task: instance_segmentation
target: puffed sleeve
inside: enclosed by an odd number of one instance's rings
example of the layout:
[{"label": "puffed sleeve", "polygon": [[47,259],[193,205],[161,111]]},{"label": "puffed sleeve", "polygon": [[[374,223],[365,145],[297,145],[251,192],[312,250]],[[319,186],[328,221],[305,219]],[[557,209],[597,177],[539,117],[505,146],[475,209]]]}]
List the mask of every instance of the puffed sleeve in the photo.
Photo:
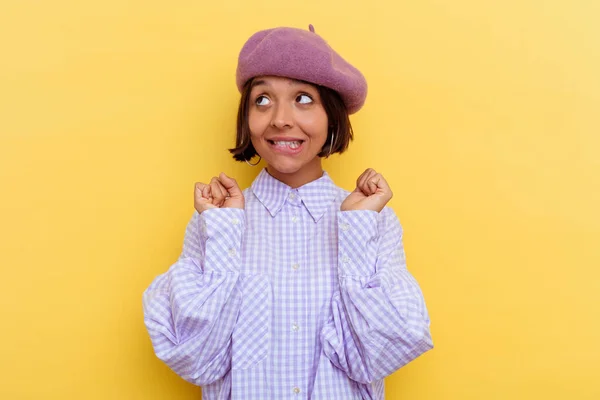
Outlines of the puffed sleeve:
[{"label": "puffed sleeve", "polygon": [[433,347],[429,328],[430,322],[424,299],[419,285],[406,268],[405,256],[402,240],[403,230],[392,209],[384,208],[381,213],[366,210],[354,211],[339,211],[337,216],[338,232],[338,273],[340,290],[333,295],[329,319],[321,333],[321,338],[325,354],[335,366],[343,371],[353,380],[366,384],[386,377]]},{"label": "puffed sleeve", "polygon": [[246,222],[244,210],[232,208],[206,210],[201,214],[195,213],[187,227],[182,254],[177,262],[165,273],[157,277],[145,291],[143,297],[144,320],[157,356],[179,375],[188,381],[198,385],[210,384],[223,377],[231,367],[231,338],[242,301],[239,285],[240,265],[242,242]]}]

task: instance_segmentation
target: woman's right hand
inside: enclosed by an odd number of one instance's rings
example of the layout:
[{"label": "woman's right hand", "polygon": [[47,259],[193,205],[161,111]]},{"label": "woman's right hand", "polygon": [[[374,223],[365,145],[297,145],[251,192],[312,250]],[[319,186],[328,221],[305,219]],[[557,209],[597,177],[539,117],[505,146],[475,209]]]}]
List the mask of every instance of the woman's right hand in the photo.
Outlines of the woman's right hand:
[{"label": "woman's right hand", "polygon": [[236,181],[222,172],[218,177],[213,177],[208,185],[200,182],[195,183],[194,198],[194,208],[200,213],[208,209],[215,208],[237,208],[244,209],[245,205],[245,200],[243,194]]}]

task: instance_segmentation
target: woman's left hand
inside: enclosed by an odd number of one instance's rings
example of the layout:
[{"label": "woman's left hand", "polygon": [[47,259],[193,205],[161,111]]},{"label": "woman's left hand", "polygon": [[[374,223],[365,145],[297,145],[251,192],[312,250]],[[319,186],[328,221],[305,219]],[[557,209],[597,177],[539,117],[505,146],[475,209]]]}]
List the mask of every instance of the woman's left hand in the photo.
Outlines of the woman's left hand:
[{"label": "woman's left hand", "polygon": [[383,176],[372,169],[370,167],[361,174],[357,180],[357,184],[356,189],[342,202],[340,209],[343,211],[358,210],[370,210],[380,212],[393,196],[392,192]]}]

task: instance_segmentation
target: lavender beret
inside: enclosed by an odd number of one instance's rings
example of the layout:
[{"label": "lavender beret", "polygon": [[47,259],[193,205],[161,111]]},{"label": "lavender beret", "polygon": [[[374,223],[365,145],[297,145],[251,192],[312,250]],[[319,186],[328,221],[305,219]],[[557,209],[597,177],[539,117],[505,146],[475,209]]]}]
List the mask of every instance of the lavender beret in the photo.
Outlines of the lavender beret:
[{"label": "lavender beret", "polygon": [[282,27],[260,31],[251,36],[244,45],[239,55],[236,76],[237,87],[241,92],[246,82],[253,77],[270,75],[290,78],[300,80],[327,87],[338,92],[342,98],[350,115],[356,112],[364,105],[367,93],[367,83],[362,73],[346,61],[328,45],[326,41],[314,32],[314,28],[310,25],[310,31],[294,28]]}]

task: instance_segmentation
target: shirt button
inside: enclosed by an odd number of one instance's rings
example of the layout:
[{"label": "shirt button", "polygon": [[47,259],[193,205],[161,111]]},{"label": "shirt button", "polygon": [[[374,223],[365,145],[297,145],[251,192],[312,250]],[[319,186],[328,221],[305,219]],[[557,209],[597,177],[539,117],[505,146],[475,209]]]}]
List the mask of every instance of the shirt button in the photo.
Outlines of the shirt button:
[{"label": "shirt button", "polygon": [[236,250],[232,248],[228,250],[228,252],[230,256],[235,256],[236,254]]},{"label": "shirt button", "polygon": [[300,393],[300,389],[297,387],[295,387],[294,386],[293,391],[295,394],[299,394]]},{"label": "shirt button", "polygon": [[296,223],[297,221],[298,220],[296,216],[293,216],[291,219],[293,223]]},{"label": "shirt button", "polygon": [[295,200],[296,196],[295,193],[290,193],[289,197],[291,200]]},{"label": "shirt button", "polygon": [[341,230],[343,231],[347,231],[350,227],[351,226],[345,223],[344,223],[340,225]]},{"label": "shirt button", "polygon": [[342,258],[342,262],[345,263],[349,263],[350,261],[349,256],[348,258],[345,254]]},{"label": "shirt button", "polygon": [[239,224],[239,220],[237,219],[232,219],[231,222],[233,225],[237,225]]},{"label": "shirt button", "polygon": [[296,332],[299,331],[299,325],[298,327],[297,323],[294,322],[292,325],[292,330]]},{"label": "shirt button", "polygon": [[292,269],[295,270],[296,270],[300,267],[299,266],[298,264],[294,264],[293,266],[292,264]]}]

